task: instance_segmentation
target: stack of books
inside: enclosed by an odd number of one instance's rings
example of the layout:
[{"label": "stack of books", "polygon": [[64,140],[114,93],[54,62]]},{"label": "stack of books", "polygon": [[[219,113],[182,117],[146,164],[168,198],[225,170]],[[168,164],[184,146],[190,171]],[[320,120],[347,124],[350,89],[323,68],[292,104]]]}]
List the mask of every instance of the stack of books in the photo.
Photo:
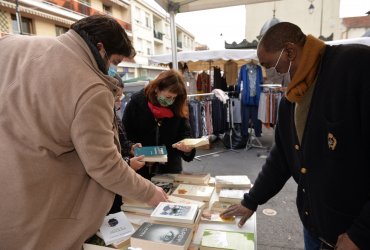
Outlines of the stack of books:
[{"label": "stack of books", "polygon": [[204,173],[188,172],[184,172],[180,174],[177,174],[174,178],[175,186],[177,186],[182,183],[184,184],[203,185],[208,185],[208,183],[210,179],[210,173]]},{"label": "stack of books", "polygon": [[213,193],[215,188],[210,186],[195,185],[185,184],[179,184],[173,192],[172,195],[188,199],[191,199],[201,201],[209,202]]},{"label": "stack of books", "polygon": [[251,182],[247,175],[222,175],[218,176],[215,176],[215,186],[218,193],[222,188],[237,189],[248,189],[252,187],[252,183]]},{"label": "stack of books", "polygon": [[222,189],[221,189],[218,195],[220,203],[221,202],[226,202],[234,204],[240,204],[240,203],[244,196],[244,194],[249,192],[249,189],[243,189],[245,190],[237,189],[230,189],[224,188]]}]

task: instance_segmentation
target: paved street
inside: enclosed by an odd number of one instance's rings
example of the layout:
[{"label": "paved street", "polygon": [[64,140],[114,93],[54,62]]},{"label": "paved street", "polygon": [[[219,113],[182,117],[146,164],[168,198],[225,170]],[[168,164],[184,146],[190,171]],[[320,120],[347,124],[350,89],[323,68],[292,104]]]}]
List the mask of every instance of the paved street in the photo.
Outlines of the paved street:
[{"label": "paved street", "polygon": [[[303,249],[303,239],[302,226],[299,219],[295,203],[296,191],[296,184],[291,178],[286,184],[279,194],[265,204],[259,207],[257,211],[257,242],[258,250],[296,249]],[[198,158],[202,161],[195,160],[189,163],[184,162],[184,170],[197,172],[201,171],[208,172],[213,176],[218,175],[236,174],[234,175],[246,174],[254,182],[265,160],[264,158],[258,157],[258,155],[266,156],[267,150],[264,149],[252,148],[248,150],[242,149],[234,151],[228,151]],[[273,136],[273,129],[263,129],[263,136],[259,139],[264,146],[272,146]],[[221,151],[225,149],[221,141],[217,140],[209,150],[198,150],[196,155],[201,155],[213,152]],[[273,216],[267,216],[262,212],[266,207],[274,210],[278,213]]]}]

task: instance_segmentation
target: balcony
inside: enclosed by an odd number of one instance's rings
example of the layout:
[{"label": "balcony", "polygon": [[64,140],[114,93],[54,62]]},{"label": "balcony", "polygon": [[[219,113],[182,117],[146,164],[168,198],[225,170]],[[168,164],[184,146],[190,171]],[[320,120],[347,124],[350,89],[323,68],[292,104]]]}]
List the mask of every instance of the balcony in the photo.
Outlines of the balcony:
[{"label": "balcony", "polygon": [[[54,6],[65,10],[80,14],[87,16],[90,16],[96,14],[107,14],[103,12],[95,9],[89,6],[89,4],[83,3],[76,0],[44,0],[43,2]],[[132,32],[132,29],[131,24],[112,16],[126,31],[131,32]]]},{"label": "balcony", "polygon": [[163,40],[163,36],[164,34],[158,31],[154,31],[156,30],[152,31],[154,32],[154,38],[161,40]]}]

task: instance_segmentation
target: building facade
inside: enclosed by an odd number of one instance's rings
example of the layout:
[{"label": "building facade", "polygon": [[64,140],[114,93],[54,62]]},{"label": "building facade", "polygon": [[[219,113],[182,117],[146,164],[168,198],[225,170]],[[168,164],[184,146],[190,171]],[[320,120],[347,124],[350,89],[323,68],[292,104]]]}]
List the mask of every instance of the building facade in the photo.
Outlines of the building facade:
[{"label": "building facade", "polygon": [[[168,15],[162,13],[140,0],[46,0],[42,1],[32,0],[0,0],[0,34],[13,34],[34,35],[57,36],[66,32],[71,24],[80,19],[97,13],[110,15],[116,19],[126,31],[129,37],[132,41],[137,51],[137,55],[134,60],[123,61],[119,66],[118,70],[125,79],[143,76],[153,77],[163,70],[163,67],[153,67],[148,65],[148,56],[153,55],[167,53],[171,53],[171,40]],[[178,40],[177,51],[190,50],[194,50],[195,44],[193,35],[181,27],[177,26],[177,36]],[[18,22],[16,12],[17,7],[21,17],[21,22]]]}]

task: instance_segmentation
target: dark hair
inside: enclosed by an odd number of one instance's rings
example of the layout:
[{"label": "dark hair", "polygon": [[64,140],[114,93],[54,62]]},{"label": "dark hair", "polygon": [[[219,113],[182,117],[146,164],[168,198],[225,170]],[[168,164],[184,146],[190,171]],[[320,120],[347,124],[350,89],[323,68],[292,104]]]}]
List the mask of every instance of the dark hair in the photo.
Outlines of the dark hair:
[{"label": "dark hair", "polygon": [[303,47],[306,39],[306,35],[302,31],[297,25],[287,22],[281,22],[276,24],[269,28],[263,36],[258,46],[262,46],[267,52],[273,52],[278,51],[285,47],[286,43],[290,42],[298,45]]},{"label": "dark hair", "polygon": [[136,52],[123,27],[113,18],[107,15],[96,14],[79,20],[71,25],[71,29],[81,35],[85,40],[87,39],[96,47],[99,42],[103,43],[103,44],[108,56],[113,54],[117,54],[122,55],[126,57],[134,57],[136,54]]},{"label": "dark hair", "polygon": [[177,96],[174,102],[170,107],[175,114],[175,115],[186,118],[188,117],[188,109],[186,101],[187,97],[187,94],[183,76],[179,71],[171,69],[172,70],[163,71],[153,80],[145,87],[145,94],[150,102],[156,105],[160,105],[157,100],[156,90],[162,91],[167,90],[172,93],[177,94]]}]

